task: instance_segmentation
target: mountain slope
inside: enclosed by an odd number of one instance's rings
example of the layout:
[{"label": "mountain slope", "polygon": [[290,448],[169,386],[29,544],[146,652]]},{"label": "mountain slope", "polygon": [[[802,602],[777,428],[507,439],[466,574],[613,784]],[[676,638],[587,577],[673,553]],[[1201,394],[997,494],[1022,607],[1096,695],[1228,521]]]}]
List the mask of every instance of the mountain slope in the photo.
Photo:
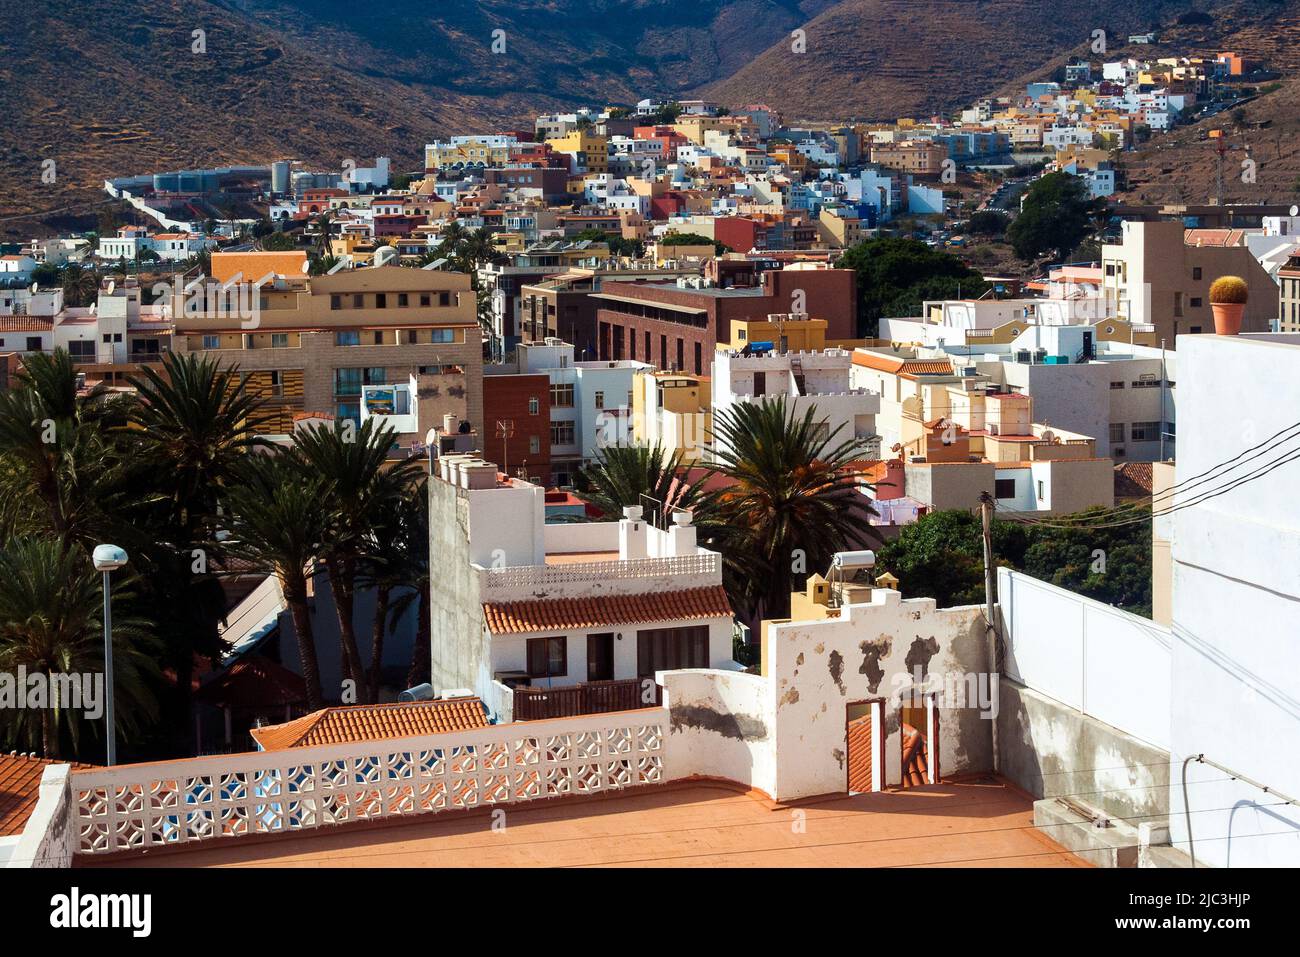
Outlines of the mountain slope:
[{"label": "mountain slope", "polygon": [[[788,36],[731,77],[704,87],[707,94],[728,102],[763,101],[797,119],[835,119],[847,116],[879,120],[952,111],[1067,50],[1090,42],[1094,30],[1108,29],[1114,37],[1144,31],[1188,11],[1188,0],[1095,0],[1089,4],[1036,0],[904,0],[844,0],[805,24],[806,53],[793,53]],[[1207,0],[1198,6],[1213,9],[1216,0]]]}]

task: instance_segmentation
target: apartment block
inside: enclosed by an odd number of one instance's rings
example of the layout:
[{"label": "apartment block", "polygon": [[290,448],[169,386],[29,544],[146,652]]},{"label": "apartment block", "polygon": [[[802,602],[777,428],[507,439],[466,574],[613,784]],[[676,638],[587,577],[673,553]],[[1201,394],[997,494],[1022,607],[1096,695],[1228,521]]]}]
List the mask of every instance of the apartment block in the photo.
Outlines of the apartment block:
[{"label": "apartment block", "polygon": [[[211,285],[187,297],[177,291],[173,305],[176,351],[208,353],[250,375],[249,386],[265,398],[263,431],[274,435],[291,432],[294,415],[303,411],[322,412],[359,421],[362,388],[405,382],[411,374],[461,374],[469,422],[483,433],[481,336],[475,317],[475,298],[467,274],[383,266],[314,277],[280,274],[256,289]],[[226,268],[215,254],[213,272]],[[260,267],[252,266],[246,276],[254,276]],[[231,302],[242,295],[242,307]]]}]

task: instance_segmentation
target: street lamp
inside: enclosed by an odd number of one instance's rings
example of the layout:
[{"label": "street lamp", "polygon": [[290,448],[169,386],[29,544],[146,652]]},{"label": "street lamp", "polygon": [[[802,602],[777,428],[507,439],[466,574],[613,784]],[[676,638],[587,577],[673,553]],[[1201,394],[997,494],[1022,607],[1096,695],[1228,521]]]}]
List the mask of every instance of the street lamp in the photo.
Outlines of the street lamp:
[{"label": "street lamp", "polygon": [[103,618],[105,662],[107,767],[115,764],[115,751],[114,686],[111,635],[111,593],[110,576],[112,571],[124,567],[128,562],[127,553],[120,547],[109,544],[101,544],[95,548],[92,557],[93,565],[103,575]]}]

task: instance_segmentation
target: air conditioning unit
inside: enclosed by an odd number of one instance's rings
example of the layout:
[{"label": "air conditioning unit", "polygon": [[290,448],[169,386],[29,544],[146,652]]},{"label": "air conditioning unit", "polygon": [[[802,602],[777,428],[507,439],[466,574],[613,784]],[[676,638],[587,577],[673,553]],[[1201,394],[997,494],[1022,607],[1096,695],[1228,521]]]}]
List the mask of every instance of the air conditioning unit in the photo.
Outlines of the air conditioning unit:
[{"label": "air conditioning unit", "polygon": [[1019,363],[1030,363],[1031,354],[1029,350],[1026,349],[1016,350],[1015,361]]}]

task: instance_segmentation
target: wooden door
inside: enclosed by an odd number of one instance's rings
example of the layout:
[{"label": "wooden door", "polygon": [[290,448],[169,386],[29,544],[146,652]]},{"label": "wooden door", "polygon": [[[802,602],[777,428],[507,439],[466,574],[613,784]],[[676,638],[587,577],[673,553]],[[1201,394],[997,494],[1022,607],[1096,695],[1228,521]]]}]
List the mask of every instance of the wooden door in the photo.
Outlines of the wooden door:
[{"label": "wooden door", "polygon": [[614,634],[610,633],[590,634],[587,639],[587,681],[608,681],[614,679]]}]

